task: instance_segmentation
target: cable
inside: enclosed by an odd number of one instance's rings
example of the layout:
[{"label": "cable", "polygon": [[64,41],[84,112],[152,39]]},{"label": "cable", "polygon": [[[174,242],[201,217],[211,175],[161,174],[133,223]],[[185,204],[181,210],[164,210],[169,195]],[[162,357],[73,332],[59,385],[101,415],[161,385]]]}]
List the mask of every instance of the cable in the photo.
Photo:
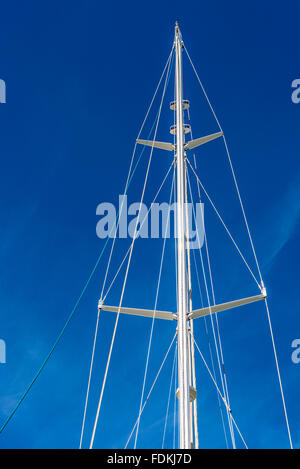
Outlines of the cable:
[{"label": "cable", "polygon": [[[169,66],[172,58],[173,57],[174,45],[173,45],[169,56],[155,91],[145,117],[139,132],[136,140],[139,139],[150,111],[161,83],[166,70]],[[102,299],[105,286],[109,269],[112,256],[115,244],[116,237],[114,237],[107,266],[100,297]],[[117,232],[123,207],[124,200],[123,198],[120,213],[120,215],[118,219],[118,223],[116,228],[116,232]],[[157,120],[158,114],[157,114],[156,118],[149,133],[148,139],[152,131]],[[125,195],[127,188],[128,184],[130,180],[128,173],[128,177],[126,182],[125,191]],[[145,146],[144,145],[141,154],[145,151]],[[137,146],[137,143],[135,143],[134,154]],[[131,161],[130,170],[132,166],[133,160]],[[135,166],[132,177],[136,168]]]},{"label": "cable", "polygon": [[[146,362],[144,376],[141,396],[140,403],[140,410],[142,405],[145,387],[149,361],[151,347],[153,334],[155,318],[157,307],[158,297],[160,286],[162,269],[163,265],[165,250],[166,240],[166,236],[168,229],[169,225],[170,213],[170,208],[173,190],[174,188],[174,175],[172,183],[169,200],[169,208],[166,226],[164,236],[163,246],[160,265],[156,295],[155,299],[154,312],[151,324],[151,328],[148,347]],[[139,418],[138,421],[136,432],[134,447],[136,449],[139,427],[140,423],[140,419]]]},{"label": "cable", "polygon": [[[258,260],[246,215],[239,188],[236,177],[227,143],[225,136],[219,121],[202,83],[191,59],[186,48],[185,49],[186,53],[194,71],[198,81],[204,94],[213,115],[219,128],[219,130],[223,132],[223,139],[234,182],[240,204],[244,220],[250,243],[255,261],[257,269],[259,274],[261,285],[259,285],[260,289],[264,287],[264,285]],[[265,300],[266,308],[268,319],[271,338],[273,347],[274,355],[280,388],[281,395],[284,412],[288,434],[291,449],[293,448],[289,424],[286,408],[285,400],[282,385],[276,350],[272,328],[267,300]]]},{"label": "cable", "polygon": [[[205,232],[205,243],[208,263],[210,276],[211,286],[213,297],[214,305],[215,303],[215,298],[210,265],[207,237]],[[222,406],[221,405],[219,394],[217,393],[218,404],[219,406],[223,430],[226,444],[227,449],[228,447],[228,443],[226,431],[224,422]],[[210,355],[214,376],[216,378],[214,363],[213,358],[206,320],[206,317],[204,317],[204,321],[206,333],[208,339],[208,343]],[[203,301],[199,278],[196,260],[194,251],[193,250],[194,260],[196,270],[198,285],[199,290],[201,299],[202,307],[204,306]],[[190,107],[188,107],[187,112],[188,116],[188,120],[190,125],[191,140],[193,140],[193,135],[191,123]],[[200,204],[202,202],[201,198],[200,185],[197,178],[197,185],[199,200]],[[193,151],[193,157],[195,170],[197,171],[197,162],[196,158],[195,151]],[[218,321],[217,321],[217,325],[219,340],[220,347],[222,350]],[[221,357],[223,361],[223,354],[221,349]],[[225,370],[224,364],[223,369]],[[217,314],[215,318],[217,319]]]},{"label": "cable", "polygon": [[220,396],[221,396],[222,400],[225,405],[227,410],[231,415],[232,420],[244,444],[246,448],[247,450],[248,448],[248,447],[239,429],[235,420],[232,415],[232,411],[226,399],[222,394],[210,370],[205,360],[203,355],[200,350],[195,340],[196,339],[193,339],[197,349],[212,380]]},{"label": "cable", "polygon": [[173,426],[173,449],[175,449],[176,433],[176,422],[177,398],[176,393],[177,389],[178,373],[178,354],[176,354],[175,370],[174,389],[174,407]]},{"label": "cable", "polygon": [[94,441],[100,410],[107,377],[109,367],[116,334],[117,327],[124,294],[133,250],[134,244],[136,237],[137,233],[137,229],[139,222],[141,210],[142,205],[147,183],[149,174],[150,166],[152,159],[154,144],[156,137],[161,111],[166,89],[168,74],[169,76],[170,65],[169,61],[168,69],[165,82],[161,100],[159,110],[159,114],[156,125],[153,143],[150,154],[143,187],[140,203],[138,214],[136,222],[135,229],[128,260],[121,294],[119,306],[114,328],[110,347],[106,366],[101,390],[94,425],[91,439],[90,444],[90,449],[92,449]]},{"label": "cable", "polygon": [[[204,315],[203,319],[204,319],[205,330],[208,342],[208,345],[210,357],[213,373],[214,378],[216,381],[216,374],[211,344],[209,336],[206,317]],[[222,408],[219,395],[217,391],[217,394],[218,404],[219,408],[221,417],[221,421],[224,434],[225,441],[227,449],[229,448],[225,425]],[[204,306],[199,276],[195,253],[193,249],[193,255],[195,270],[196,270],[197,282],[199,290],[201,301],[201,307],[203,308]]]},{"label": "cable", "polygon": [[[216,313],[214,316],[216,323],[217,329],[217,333],[219,345],[222,367],[224,381],[224,385],[226,393],[228,404],[230,407],[230,402],[227,381],[227,379],[225,371],[225,367],[221,337],[219,328],[218,317]],[[209,275],[211,287],[212,296],[213,300],[213,304],[216,305],[215,298],[214,287],[211,268],[209,252],[208,247],[208,243],[206,234],[206,232],[204,237],[206,252]],[[233,446],[235,447],[234,434],[233,429],[231,423],[232,438],[233,442]],[[211,320],[213,320],[212,316],[211,315]],[[190,179],[189,181],[189,186],[190,184]],[[229,415],[229,416],[231,420],[231,416]],[[203,217],[203,212],[202,215]]]},{"label": "cable", "polygon": [[[82,443],[83,434],[85,423],[85,419],[88,400],[89,397],[90,385],[92,371],[94,359],[94,353],[97,335],[99,319],[99,315],[100,309],[98,312],[95,332],[94,339],[90,369],[88,381],[87,391],[85,404],[83,420],[83,424],[81,433],[80,444],[79,448],[81,449]],[[162,183],[159,188],[146,215],[140,225],[141,229],[151,209],[152,204],[154,203],[160,192],[173,166],[174,162],[172,162],[164,178]],[[104,295],[103,301],[105,300],[116,278],[120,271],[122,266],[127,258],[130,251],[130,246],[122,261],[113,280],[110,285],[105,296]]]},{"label": "cable", "polygon": [[[81,433],[80,444],[79,448],[81,448],[82,444],[83,433],[85,424],[85,420],[90,388],[90,384],[93,365],[94,359],[94,354],[97,335],[99,319],[99,314],[100,310],[98,310],[97,322],[96,325],[93,348],[89,375],[88,382],[86,398],[84,412],[82,428]],[[103,300],[104,301],[111,288],[127,257],[130,251],[130,246],[129,248],[117,271],[117,272]],[[173,166],[174,162],[172,162],[163,181],[156,194],[150,207],[152,206],[159,194]],[[147,213],[144,219],[141,223],[140,228],[142,227],[146,219],[151,208],[150,208]]]},{"label": "cable", "polygon": [[271,336],[274,355],[276,366],[281,395],[283,406],[286,423],[288,434],[290,446],[291,449],[293,449],[293,445],[290,430],[289,422],[286,407],[285,400],[281,378],[277,355],[273,332],[270,315],[267,300],[265,297],[265,302],[268,320],[270,331]]},{"label": "cable", "polygon": [[[210,316],[215,346],[218,364],[221,381],[223,392],[225,396],[226,390],[226,383],[224,382],[221,365],[219,354],[213,319],[213,316],[211,310],[211,304],[208,289],[205,271],[201,249],[199,249],[200,256],[203,275],[208,304],[210,312]],[[235,450],[235,441],[233,429],[230,415],[227,410],[228,423],[230,431],[232,442],[233,447]],[[194,204],[191,187],[189,175],[187,171],[187,179],[189,187],[190,195],[192,202],[192,212],[194,216],[196,224],[196,218],[194,208]],[[201,208],[202,224],[204,224],[204,219],[202,207]],[[197,239],[200,247],[199,234],[197,230]]]},{"label": "cable", "polygon": [[124,449],[126,449],[135,430],[138,420],[143,412],[146,405],[152,392],[158,378],[166,360],[168,356],[175,339],[177,335],[177,333],[175,333],[172,340],[170,345],[167,351],[160,367],[155,378],[147,396],[146,400],[145,400],[142,408],[140,411],[137,419],[125,445]]},{"label": "cable", "polygon": [[[164,185],[169,174],[174,164],[174,160],[170,166],[158,190],[143,220],[140,225],[140,229],[141,229],[147,219],[148,215],[150,212],[152,208],[152,206],[155,202]],[[126,259],[129,254],[131,246],[130,245],[122,261],[117,270],[117,271],[104,296],[101,301],[104,302],[108,295],[108,294],[112,287],[124,263]]]},{"label": "cable", "polygon": [[201,181],[195,171],[189,160],[187,158],[187,161],[192,170],[192,171],[196,178],[199,182],[201,186],[201,187],[220,220],[233,243],[245,264],[246,266],[260,290],[261,290],[261,286],[257,280],[245,258],[241,252],[238,246],[226,225],[211,199],[204,187]]},{"label": "cable", "polygon": [[195,74],[203,92],[208,103],[212,113],[216,121],[220,131],[222,131],[222,129],[218,119],[214,110],[209,99],[207,94],[201,81],[198,74],[190,57],[187,49],[184,46],[184,49],[187,55]]},{"label": "cable", "polygon": [[162,443],[162,449],[164,449],[164,446],[166,431],[168,419],[169,410],[171,394],[172,390],[173,379],[176,361],[177,345],[178,344],[176,344],[174,352],[174,356],[172,370],[171,375],[169,392],[168,397],[166,414],[164,426],[163,436]]},{"label": "cable", "polygon": [[[90,367],[84,411],[80,442],[79,448],[81,449],[86,416],[87,407],[89,396],[91,378],[93,366],[94,359],[94,355],[98,331],[99,319],[100,310],[98,310],[95,333]],[[155,91],[147,111],[145,117],[138,134],[137,139],[138,139],[143,129],[157,93],[166,70],[169,63],[171,59],[174,46],[173,46]],[[137,142],[135,144],[131,160],[124,193],[126,194],[127,190],[144,151],[145,147],[143,147],[137,162],[132,172],[131,171],[137,146]],[[109,268],[115,243],[116,237],[114,237],[104,278],[102,290],[100,298],[103,296],[103,291],[105,286]],[[117,215],[118,219],[116,228],[116,232],[117,232],[123,208],[123,200],[120,211]],[[149,134],[150,135],[155,124],[157,119],[158,113]]]},{"label": "cable", "polygon": [[94,337],[92,352],[90,367],[88,381],[86,396],[84,409],[83,420],[82,424],[80,440],[79,449],[83,448],[82,447],[82,443],[85,424],[87,407],[88,403],[90,387],[92,373],[94,360],[94,356],[95,350],[98,331],[99,320],[100,314],[100,309],[98,309],[96,324],[95,330]]},{"label": "cable", "polygon": [[[95,273],[109,241],[109,237],[108,237],[102,249],[92,270],[87,280],[66,321],[58,336],[48,354],[32,380],[25,390],[18,402],[3,424],[0,429],[0,433],[2,433],[26,397],[48,362],[57,346],[64,334],[66,329],[74,315],[89,285]],[[169,58],[174,50],[174,44],[171,51]],[[169,60],[168,58],[167,65],[168,64]],[[112,233],[114,226],[111,231]]]},{"label": "cable", "polygon": [[185,51],[191,64],[195,74],[203,92],[209,106],[219,128],[219,129],[223,134],[223,139],[227,155],[231,169],[240,204],[242,211],[243,216],[248,234],[253,253],[261,282],[262,282],[262,278],[261,273],[256,254],[250,231],[245,212],[238,185],[235,174],[230,155],[226,139],[223,130],[212,105],[210,101],[203,85],[196,70],[194,65],[186,48],[185,47]]},{"label": "cable", "polygon": [[250,242],[255,261],[259,275],[261,284],[263,283],[263,281],[255,249],[251,234],[243,204],[238,185],[230,155],[226,139],[224,133],[223,135],[223,139],[227,155],[231,169],[234,182],[241,208],[245,224]]}]

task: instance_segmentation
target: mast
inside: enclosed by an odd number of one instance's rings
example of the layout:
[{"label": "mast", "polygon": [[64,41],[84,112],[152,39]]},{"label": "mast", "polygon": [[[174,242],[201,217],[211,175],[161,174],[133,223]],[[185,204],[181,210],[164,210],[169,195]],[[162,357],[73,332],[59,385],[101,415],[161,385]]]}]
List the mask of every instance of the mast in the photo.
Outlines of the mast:
[{"label": "mast", "polygon": [[176,22],[175,31],[175,41],[176,63],[175,67],[176,113],[176,160],[177,194],[177,248],[178,254],[177,258],[178,268],[177,289],[178,293],[177,304],[178,311],[177,320],[178,342],[178,377],[179,415],[180,449],[190,449],[191,445],[190,430],[190,420],[189,357],[188,347],[187,300],[186,263],[185,228],[185,189],[184,166],[185,153],[184,148],[184,132],[183,111],[182,88],[182,45],[183,47],[181,32]]},{"label": "mast", "polygon": [[[223,132],[221,131],[185,142],[185,134],[191,131],[190,125],[184,123],[184,112],[189,106],[189,100],[183,100],[182,89],[182,53],[183,43],[180,30],[176,21],[174,45],[176,57],[175,70],[175,101],[171,102],[170,107],[175,113],[175,125],[171,126],[170,133],[176,136],[176,143],[137,139],[135,143],[171,152],[175,152],[177,192],[175,229],[177,240],[177,315],[171,311],[160,311],[141,308],[129,308],[122,305],[116,306],[104,305],[102,299],[99,300],[99,310],[115,312],[130,315],[157,318],[165,320],[177,320],[178,356],[178,387],[176,394],[179,400],[179,431],[180,439],[179,448],[184,449],[198,448],[196,385],[193,332],[193,320],[202,317],[258,301],[266,299],[266,289],[261,285],[260,294],[250,297],[231,301],[224,303],[192,310],[189,235],[188,229],[189,225],[188,211],[186,211],[187,194],[186,187],[186,152],[223,136]],[[224,396],[224,403],[228,405]]]}]

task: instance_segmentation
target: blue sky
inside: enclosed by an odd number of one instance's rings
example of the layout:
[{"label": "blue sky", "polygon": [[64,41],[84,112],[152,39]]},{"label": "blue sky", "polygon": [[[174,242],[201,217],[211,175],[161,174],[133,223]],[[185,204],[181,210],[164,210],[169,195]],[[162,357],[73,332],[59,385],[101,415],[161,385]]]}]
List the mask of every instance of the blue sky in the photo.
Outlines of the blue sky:
[{"label": "blue sky", "polygon": [[[0,76],[7,84],[7,103],[0,105],[0,146],[1,152],[0,197],[1,224],[0,233],[0,338],[7,342],[7,364],[1,364],[0,421],[4,422],[46,356],[74,305],[104,244],[96,235],[96,206],[103,201],[116,203],[123,190],[135,139],[172,44],[175,20],[179,21],[185,43],[214,106],[227,138],[266,285],[294,445],[300,447],[298,395],[300,366],[291,362],[291,343],[299,334],[299,304],[298,293],[299,251],[298,247],[300,198],[299,123],[300,106],[291,102],[291,82],[299,76],[298,32],[300,7],[295,1],[279,6],[271,2],[191,2],[183,6],[182,2],[115,2],[79,1],[21,2],[12,1],[1,6],[0,33]],[[108,256],[107,251],[62,340],[32,390],[0,437],[0,448],[78,448],[97,306]],[[226,312],[219,317],[228,382],[233,413],[250,448],[285,448],[288,443],[266,314],[262,303]],[[94,447],[123,448],[137,415],[151,321],[121,316]],[[201,178],[253,268],[255,267],[222,142],[213,142],[195,153]],[[221,302],[257,293],[257,289],[235,252],[215,216],[205,204],[206,229],[212,260],[216,299]],[[136,244],[123,303],[129,306],[153,307],[163,240],[139,240]],[[200,447],[225,447],[215,390],[197,356],[199,427]],[[141,422],[138,447],[161,447],[172,364],[172,352]],[[101,319],[84,446],[88,445],[115,316],[107,312]],[[185,92],[191,103],[191,116],[194,138],[218,130],[186,59],[184,65]],[[150,386],[174,332],[174,325],[156,321],[146,389]],[[171,241],[167,243],[158,308],[175,310],[174,246]],[[170,155],[157,150],[153,157],[145,201],[150,203],[170,163]],[[145,151],[129,192],[130,201],[138,201],[149,153]],[[168,128],[173,118],[167,104],[172,97],[171,79],[158,134],[160,140],[169,140]],[[197,343],[208,357],[208,344],[203,322],[195,323]],[[129,240],[118,242],[110,273],[112,279]],[[123,280],[120,276],[108,298],[112,304],[117,304]],[[166,446],[172,445],[172,420],[170,416],[166,439]],[[169,200],[170,180],[161,194],[160,202]],[[152,114],[142,135],[145,139],[153,121]],[[198,307],[200,299],[195,285],[194,306]]]}]

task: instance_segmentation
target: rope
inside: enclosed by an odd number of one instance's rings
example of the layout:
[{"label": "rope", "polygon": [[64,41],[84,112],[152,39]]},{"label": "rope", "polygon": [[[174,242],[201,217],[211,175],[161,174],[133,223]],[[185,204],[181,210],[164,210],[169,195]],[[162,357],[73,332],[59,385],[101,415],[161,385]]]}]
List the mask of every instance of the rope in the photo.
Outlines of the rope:
[{"label": "rope", "polygon": [[134,432],[139,419],[143,412],[152,392],[159,376],[166,360],[168,356],[175,339],[177,335],[177,333],[176,332],[167,351],[160,367],[155,378],[147,396],[146,400],[145,400],[142,408],[140,411],[137,419],[125,445],[124,449],[126,449],[129,443]]},{"label": "rope", "polygon": [[154,144],[156,137],[161,111],[166,89],[167,81],[170,69],[170,63],[169,61],[168,69],[165,82],[161,100],[159,110],[159,114],[156,125],[153,143],[150,154],[144,182],[140,203],[138,214],[136,222],[134,234],[132,242],[123,284],[120,300],[119,306],[114,328],[110,347],[105,371],[100,395],[95,419],[91,440],[90,445],[90,449],[92,449],[93,445],[100,411],[109,367],[113,348],[118,324],[119,317],[126,285],[128,274],[132,256],[135,239],[136,239],[137,229],[139,222],[141,210],[149,174],[150,167],[152,159]]},{"label": "rope", "polygon": [[[141,410],[143,400],[146,381],[148,369],[150,353],[152,342],[155,318],[156,314],[158,298],[160,286],[162,269],[163,265],[165,251],[166,239],[166,235],[168,230],[169,224],[170,214],[170,210],[172,195],[174,187],[174,175],[172,183],[169,200],[169,208],[166,226],[164,236],[163,246],[160,265],[156,295],[155,299],[154,312],[151,324],[151,328],[148,347],[146,362],[144,376],[141,396],[140,403],[140,408]],[[135,438],[134,449],[136,449],[139,428],[140,422],[139,418],[138,421]]]}]

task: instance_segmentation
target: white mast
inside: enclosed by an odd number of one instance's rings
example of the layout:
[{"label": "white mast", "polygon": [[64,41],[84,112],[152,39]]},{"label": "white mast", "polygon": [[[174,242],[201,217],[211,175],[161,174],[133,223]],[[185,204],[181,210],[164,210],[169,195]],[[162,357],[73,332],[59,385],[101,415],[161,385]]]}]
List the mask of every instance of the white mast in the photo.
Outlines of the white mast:
[{"label": "white mast", "polygon": [[175,40],[176,62],[175,68],[176,112],[176,161],[177,183],[177,235],[178,239],[177,243],[178,257],[177,255],[178,269],[177,287],[178,295],[178,313],[177,317],[178,331],[178,356],[179,412],[180,448],[187,449],[191,448],[190,429],[190,401],[189,396],[190,392],[189,387],[189,358],[188,351],[187,296],[186,273],[185,221],[185,195],[184,160],[185,156],[184,145],[184,132],[182,92],[182,38],[177,22],[175,28]]}]

